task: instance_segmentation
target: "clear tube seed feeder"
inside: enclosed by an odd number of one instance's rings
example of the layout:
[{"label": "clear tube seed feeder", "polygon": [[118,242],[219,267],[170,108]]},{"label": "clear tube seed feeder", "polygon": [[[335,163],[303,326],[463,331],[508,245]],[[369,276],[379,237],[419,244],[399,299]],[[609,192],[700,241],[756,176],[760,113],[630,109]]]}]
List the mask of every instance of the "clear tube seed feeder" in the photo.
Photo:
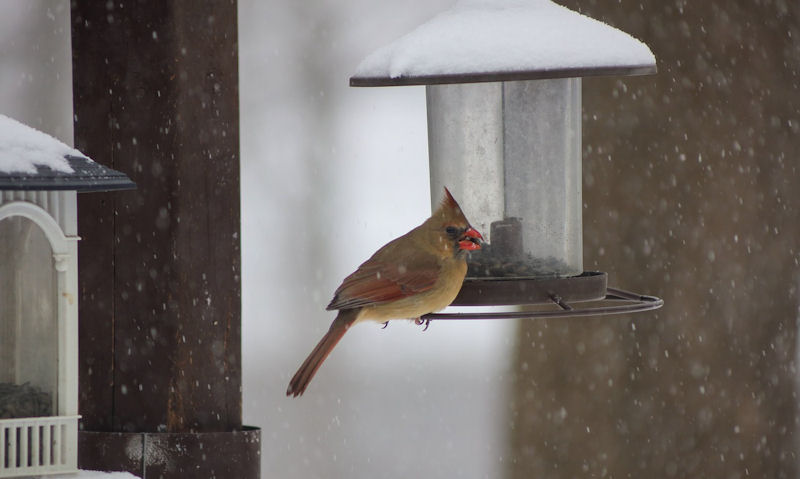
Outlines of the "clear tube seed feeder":
[{"label": "clear tube seed feeder", "polygon": [[[604,75],[640,75],[656,73],[655,58],[647,46],[623,32],[546,0],[465,0],[364,59],[350,80],[351,86],[426,85],[431,197],[434,209],[445,185],[458,199],[473,225],[481,231],[489,244],[470,257],[467,278],[454,306],[509,305],[556,303],[562,310],[524,313],[433,314],[430,319],[450,319],[454,317],[567,316],[637,311],[661,307],[661,299],[607,288],[605,272],[584,272],[582,246],[581,113],[581,77]],[[568,302],[605,299],[623,300],[625,304],[574,311]]]},{"label": "clear tube seed feeder", "polygon": [[469,277],[570,277],[583,273],[581,222],[580,80],[562,79],[442,85],[432,85],[427,88],[429,146],[432,192],[440,192],[445,185],[461,200],[473,223],[485,236],[489,244],[481,253],[473,256]]}]

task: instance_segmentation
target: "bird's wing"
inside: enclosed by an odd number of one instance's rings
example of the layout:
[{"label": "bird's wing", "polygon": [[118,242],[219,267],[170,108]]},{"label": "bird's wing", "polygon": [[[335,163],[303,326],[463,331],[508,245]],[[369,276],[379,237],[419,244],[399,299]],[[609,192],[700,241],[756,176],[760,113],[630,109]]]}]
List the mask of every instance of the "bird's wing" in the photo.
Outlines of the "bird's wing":
[{"label": "bird's wing", "polygon": [[432,254],[418,250],[412,250],[403,255],[400,264],[396,260],[391,262],[384,260],[387,255],[383,255],[380,251],[364,263],[352,274],[346,278],[336,291],[333,299],[326,309],[330,310],[355,308],[393,301],[429,290],[433,287],[440,275],[441,265]]}]

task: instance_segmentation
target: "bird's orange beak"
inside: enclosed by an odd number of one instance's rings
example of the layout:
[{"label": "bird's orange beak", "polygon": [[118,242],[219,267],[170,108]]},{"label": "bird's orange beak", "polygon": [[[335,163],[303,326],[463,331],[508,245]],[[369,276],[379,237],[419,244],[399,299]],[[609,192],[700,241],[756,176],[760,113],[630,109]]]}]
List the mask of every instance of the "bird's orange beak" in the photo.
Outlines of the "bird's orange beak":
[{"label": "bird's orange beak", "polygon": [[463,239],[459,241],[459,247],[460,249],[472,251],[473,250],[477,250],[481,248],[480,244],[483,239],[482,235],[476,230],[470,227],[464,232]]}]

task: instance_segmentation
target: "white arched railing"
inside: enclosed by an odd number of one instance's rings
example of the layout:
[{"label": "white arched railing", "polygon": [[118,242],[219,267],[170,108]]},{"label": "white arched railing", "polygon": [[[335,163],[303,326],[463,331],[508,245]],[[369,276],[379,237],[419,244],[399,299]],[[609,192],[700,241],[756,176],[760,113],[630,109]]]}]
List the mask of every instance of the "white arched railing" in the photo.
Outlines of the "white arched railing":
[{"label": "white arched railing", "polygon": [[[78,351],[77,324],[77,236],[67,236],[52,215],[40,206],[31,202],[18,200],[0,205],[0,221],[15,217],[25,217],[41,229],[48,241],[53,254],[56,283],[58,364],[52,366],[58,368],[58,386],[56,415],[51,417],[0,419],[0,474],[0,478],[56,472],[68,472],[76,470],[76,445],[78,418],[77,409],[77,383],[78,379],[77,362]],[[74,208],[74,194],[70,204],[57,206]],[[70,227],[74,232],[74,217]]]}]

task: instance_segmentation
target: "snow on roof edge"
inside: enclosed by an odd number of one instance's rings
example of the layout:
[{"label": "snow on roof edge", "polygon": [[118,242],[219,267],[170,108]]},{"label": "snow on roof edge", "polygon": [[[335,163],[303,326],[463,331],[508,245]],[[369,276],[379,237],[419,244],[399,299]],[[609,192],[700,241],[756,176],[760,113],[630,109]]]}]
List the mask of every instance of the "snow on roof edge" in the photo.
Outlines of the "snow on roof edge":
[{"label": "snow on roof edge", "polygon": [[655,58],[649,47],[625,32],[546,0],[461,0],[452,8],[438,15],[397,40],[375,51],[360,63],[350,83],[359,83],[358,79],[403,78],[416,78],[498,73],[507,75],[522,72],[532,72],[604,69],[622,71],[629,67],[640,75],[650,67],[655,72]]},{"label": "snow on roof edge", "polygon": [[78,150],[71,147],[51,136],[0,113],[0,173],[18,173],[37,174],[37,166],[45,166],[55,171],[66,173],[74,173],[66,157],[73,156],[90,159]]}]

